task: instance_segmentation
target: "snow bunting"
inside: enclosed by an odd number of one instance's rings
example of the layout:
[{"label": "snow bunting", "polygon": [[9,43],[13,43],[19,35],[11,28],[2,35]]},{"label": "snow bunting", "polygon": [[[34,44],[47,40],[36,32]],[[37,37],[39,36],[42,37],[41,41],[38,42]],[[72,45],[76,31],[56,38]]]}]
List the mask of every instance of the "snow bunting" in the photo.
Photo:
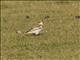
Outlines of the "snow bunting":
[{"label": "snow bunting", "polygon": [[28,31],[27,32],[26,34],[32,34],[39,35],[40,33],[43,29],[43,22],[41,22],[38,24],[39,25],[34,27]]}]

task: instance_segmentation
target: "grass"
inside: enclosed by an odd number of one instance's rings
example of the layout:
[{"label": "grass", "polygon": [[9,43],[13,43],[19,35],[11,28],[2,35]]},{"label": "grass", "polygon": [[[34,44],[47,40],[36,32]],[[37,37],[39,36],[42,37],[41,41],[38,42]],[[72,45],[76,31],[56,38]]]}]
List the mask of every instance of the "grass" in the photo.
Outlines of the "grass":
[{"label": "grass", "polygon": [[[80,28],[80,20],[75,18],[75,16],[78,16],[80,12],[79,10],[80,6],[80,2],[75,1],[73,2],[64,2],[48,1],[1,1],[1,56],[2,60],[80,60]],[[26,31],[27,30],[41,20],[44,20],[44,30],[46,30],[49,32],[44,32],[44,33],[38,36],[29,35],[27,36],[23,36],[16,33],[16,30]],[[50,18],[46,19],[43,18],[46,16],[50,16]],[[29,16],[29,18],[26,18],[26,16]]]}]

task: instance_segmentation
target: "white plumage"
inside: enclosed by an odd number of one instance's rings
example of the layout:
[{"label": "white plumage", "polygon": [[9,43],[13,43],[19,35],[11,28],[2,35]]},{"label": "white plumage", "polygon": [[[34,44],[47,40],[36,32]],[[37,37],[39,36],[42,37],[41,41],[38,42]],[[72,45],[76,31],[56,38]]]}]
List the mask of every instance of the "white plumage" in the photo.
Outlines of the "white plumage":
[{"label": "white plumage", "polygon": [[36,26],[27,32],[27,34],[33,34],[37,35],[40,34],[40,33],[43,29],[43,22],[41,22],[37,25],[39,26]]}]

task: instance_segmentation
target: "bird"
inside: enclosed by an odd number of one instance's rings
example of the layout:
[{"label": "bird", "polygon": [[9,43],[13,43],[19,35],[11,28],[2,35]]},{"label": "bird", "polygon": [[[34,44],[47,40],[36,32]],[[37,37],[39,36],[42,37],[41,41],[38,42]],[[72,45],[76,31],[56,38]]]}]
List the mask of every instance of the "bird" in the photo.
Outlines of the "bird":
[{"label": "bird", "polygon": [[30,34],[39,35],[43,29],[43,22],[42,21],[38,23],[38,25],[32,28],[28,31],[24,34]]}]

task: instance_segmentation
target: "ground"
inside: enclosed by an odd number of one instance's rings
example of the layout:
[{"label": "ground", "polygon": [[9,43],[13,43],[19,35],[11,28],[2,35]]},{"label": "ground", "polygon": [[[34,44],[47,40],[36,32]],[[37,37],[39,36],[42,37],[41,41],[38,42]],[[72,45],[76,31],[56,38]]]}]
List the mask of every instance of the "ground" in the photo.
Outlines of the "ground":
[{"label": "ground", "polygon": [[[80,6],[80,2],[76,1],[68,2],[46,1],[1,1],[1,59],[4,60],[80,60],[80,19],[75,17],[80,15],[80,9],[79,11]],[[44,24],[44,32],[37,36],[31,35],[26,35],[24,36],[20,34],[17,34],[16,31],[19,30],[23,32],[29,30],[32,26],[38,24],[36,23],[41,21],[43,20]],[[46,31],[48,32],[45,32]]]}]

